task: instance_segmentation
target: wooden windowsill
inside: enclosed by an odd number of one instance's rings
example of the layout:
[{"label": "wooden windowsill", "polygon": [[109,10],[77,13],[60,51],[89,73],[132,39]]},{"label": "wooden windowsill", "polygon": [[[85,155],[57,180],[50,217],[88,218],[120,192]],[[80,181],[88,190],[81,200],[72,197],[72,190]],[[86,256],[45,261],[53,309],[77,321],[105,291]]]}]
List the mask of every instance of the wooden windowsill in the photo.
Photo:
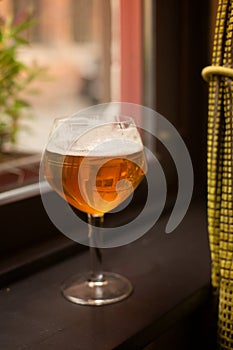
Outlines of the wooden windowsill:
[{"label": "wooden windowsill", "polygon": [[168,218],[166,214],[145,236],[133,243],[125,246],[104,251],[104,261],[106,269],[123,274],[130,279],[134,287],[134,292],[129,298],[116,304],[100,307],[88,307],[75,305],[65,300],[60,293],[60,284],[66,277],[78,273],[82,273],[88,270],[89,256],[87,251],[83,251],[68,259],[63,259],[55,264],[45,267],[36,273],[31,273],[28,277],[5,286],[1,291],[0,298],[2,306],[0,319],[1,329],[0,342],[4,350],[21,349],[45,350],[50,349],[64,350],[69,343],[69,350],[78,349],[142,349],[152,342],[156,343],[156,339],[181,319],[187,317],[207,301],[208,297],[210,274],[210,261],[207,235],[206,230],[205,207],[201,202],[193,203],[184,220],[174,233],[167,235],[164,230]]}]

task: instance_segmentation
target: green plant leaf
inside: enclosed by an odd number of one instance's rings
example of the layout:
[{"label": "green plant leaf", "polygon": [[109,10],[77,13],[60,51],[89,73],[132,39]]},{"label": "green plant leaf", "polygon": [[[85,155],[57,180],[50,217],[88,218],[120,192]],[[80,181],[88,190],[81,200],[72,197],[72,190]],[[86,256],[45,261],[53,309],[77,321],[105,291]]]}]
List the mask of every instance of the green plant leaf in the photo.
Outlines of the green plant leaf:
[{"label": "green plant leaf", "polygon": [[33,25],[35,22],[35,20],[34,19],[31,19],[27,20],[19,24],[14,28],[12,34],[13,32],[13,36],[26,29]]},{"label": "green plant leaf", "polygon": [[25,45],[29,45],[29,42],[25,39],[19,36],[15,35],[14,37],[15,41],[19,44]]},{"label": "green plant leaf", "polygon": [[14,104],[14,108],[18,109],[22,108],[26,108],[30,107],[30,104],[25,100],[21,99],[17,99]]},{"label": "green plant leaf", "polygon": [[2,132],[7,129],[7,124],[3,122],[0,122],[0,132]]}]

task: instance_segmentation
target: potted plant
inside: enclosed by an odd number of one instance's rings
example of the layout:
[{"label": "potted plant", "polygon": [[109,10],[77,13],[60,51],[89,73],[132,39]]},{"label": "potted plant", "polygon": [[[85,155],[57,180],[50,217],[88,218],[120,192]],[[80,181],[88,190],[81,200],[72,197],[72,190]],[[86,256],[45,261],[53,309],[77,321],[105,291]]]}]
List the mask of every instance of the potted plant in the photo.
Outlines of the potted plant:
[{"label": "potted plant", "polygon": [[0,17],[0,154],[3,154],[6,141],[8,144],[14,144],[17,139],[17,134],[20,129],[22,121],[28,115],[31,107],[26,98],[28,91],[29,84],[39,75],[40,70],[36,64],[29,66],[24,63],[20,57],[19,53],[22,48],[29,44],[24,35],[25,30],[30,27],[34,23],[29,14],[26,13],[15,18],[11,17],[7,18]]}]

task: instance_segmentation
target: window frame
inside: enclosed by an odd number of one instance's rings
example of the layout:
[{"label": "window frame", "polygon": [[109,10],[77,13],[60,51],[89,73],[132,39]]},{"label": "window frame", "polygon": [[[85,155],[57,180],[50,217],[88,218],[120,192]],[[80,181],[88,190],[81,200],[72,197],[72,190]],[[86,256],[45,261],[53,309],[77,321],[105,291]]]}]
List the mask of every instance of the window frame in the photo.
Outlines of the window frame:
[{"label": "window frame", "polygon": [[[154,24],[157,32],[153,49],[157,55],[154,70],[154,78],[157,87],[152,105],[156,110],[170,120],[178,128],[188,147],[192,158],[196,178],[194,196],[205,197],[205,178],[206,162],[205,149],[207,113],[207,87],[201,78],[201,68],[208,64],[209,56],[209,45],[208,41],[209,35],[210,1],[204,3],[200,0],[194,2],[183,0],[172,0],[166,1],[158,0],[153,10],[156,19]],[[56,260],[47,258],[52,254],[51,244],[56,240],[62,242],[56,252],[60,258],[82,249],[79,245],[67,241],[51,223],[41,203],[39,185],[35,183],[0,195],[1,215],[4,219],[3,226],[3,236],[2,249],[4,255],[2,271],[5,271],[5,282],[15,278],[17,274],[13,272],[24,266],[39,266],[36,261],[49,263]],[[137,66],[139,70],[136,78],[139,83],[144,68],[141,60],[138,56]],[[169,75],[174,66],[178,69],[173,78]],[[141,6],[141,16],[143,12],[143,1],[137,1],[137,6]],[[40,253],[35,254],[34,248],[37,246]],[[182,32],[182,20],[185,26],[185,33]],[[166,46],[167,41],[171,45],[168,52]],[[131,60],[127,59],[127,63],[124,68],[125,71]],[[165,169],[167,160],[165,155],[163,161]],[[38,258],[44,248],[43,258]],[[169,95],[167,88],[166,81],[169,81]],[[182,51],[177,51],[177,42]],[[25,274],[33,269],[23,270]],[[199,23],[198,29],[196,25],[197,16]],[[9,232],[15,233],[16,240]],[[172,34],[173,40],[168,40]],[[198,52],[202,50],[201,58]],[[36,225],[39,219],[41,225]],[[54,195],[51,191],[47,195]],[[123,0],[120,3],[129,3]],[[167,207],[171,204],[168,200]],[[141,90],[141,98],[144,97]],[[9,263],[11,257],[15,257]],[[177,36],[177,41],[173,39]],[[162,21],[166,18],[166,22]]]}]

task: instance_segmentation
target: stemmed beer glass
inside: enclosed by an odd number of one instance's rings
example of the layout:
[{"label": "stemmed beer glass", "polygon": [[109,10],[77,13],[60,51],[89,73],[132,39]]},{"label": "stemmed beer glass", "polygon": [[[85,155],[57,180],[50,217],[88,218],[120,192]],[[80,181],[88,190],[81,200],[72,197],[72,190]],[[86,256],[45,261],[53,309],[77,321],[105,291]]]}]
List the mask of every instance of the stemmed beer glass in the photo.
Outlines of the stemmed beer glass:
[{"label": "stemmed beer glass", "polygon": [[91,262],[91,272],[86,276],[80,275],[69,278],[63,283],[62,288],[63,295],[72,302],[85,305],[100,305],[113,303],[128,297],[132,291],[132,285],[125,277],[115,273],[102,271],[101,242],[101,236],[104,214],[113,210],[128,198],[140,183],[145,175],[146,169],[146,164],[141,137],[132,118],[122,115],[80,115],[67,118],[55,119],[43,157],[44,176],[53,189],[66,201],[78,210],[87,214],[89,243]]}]

